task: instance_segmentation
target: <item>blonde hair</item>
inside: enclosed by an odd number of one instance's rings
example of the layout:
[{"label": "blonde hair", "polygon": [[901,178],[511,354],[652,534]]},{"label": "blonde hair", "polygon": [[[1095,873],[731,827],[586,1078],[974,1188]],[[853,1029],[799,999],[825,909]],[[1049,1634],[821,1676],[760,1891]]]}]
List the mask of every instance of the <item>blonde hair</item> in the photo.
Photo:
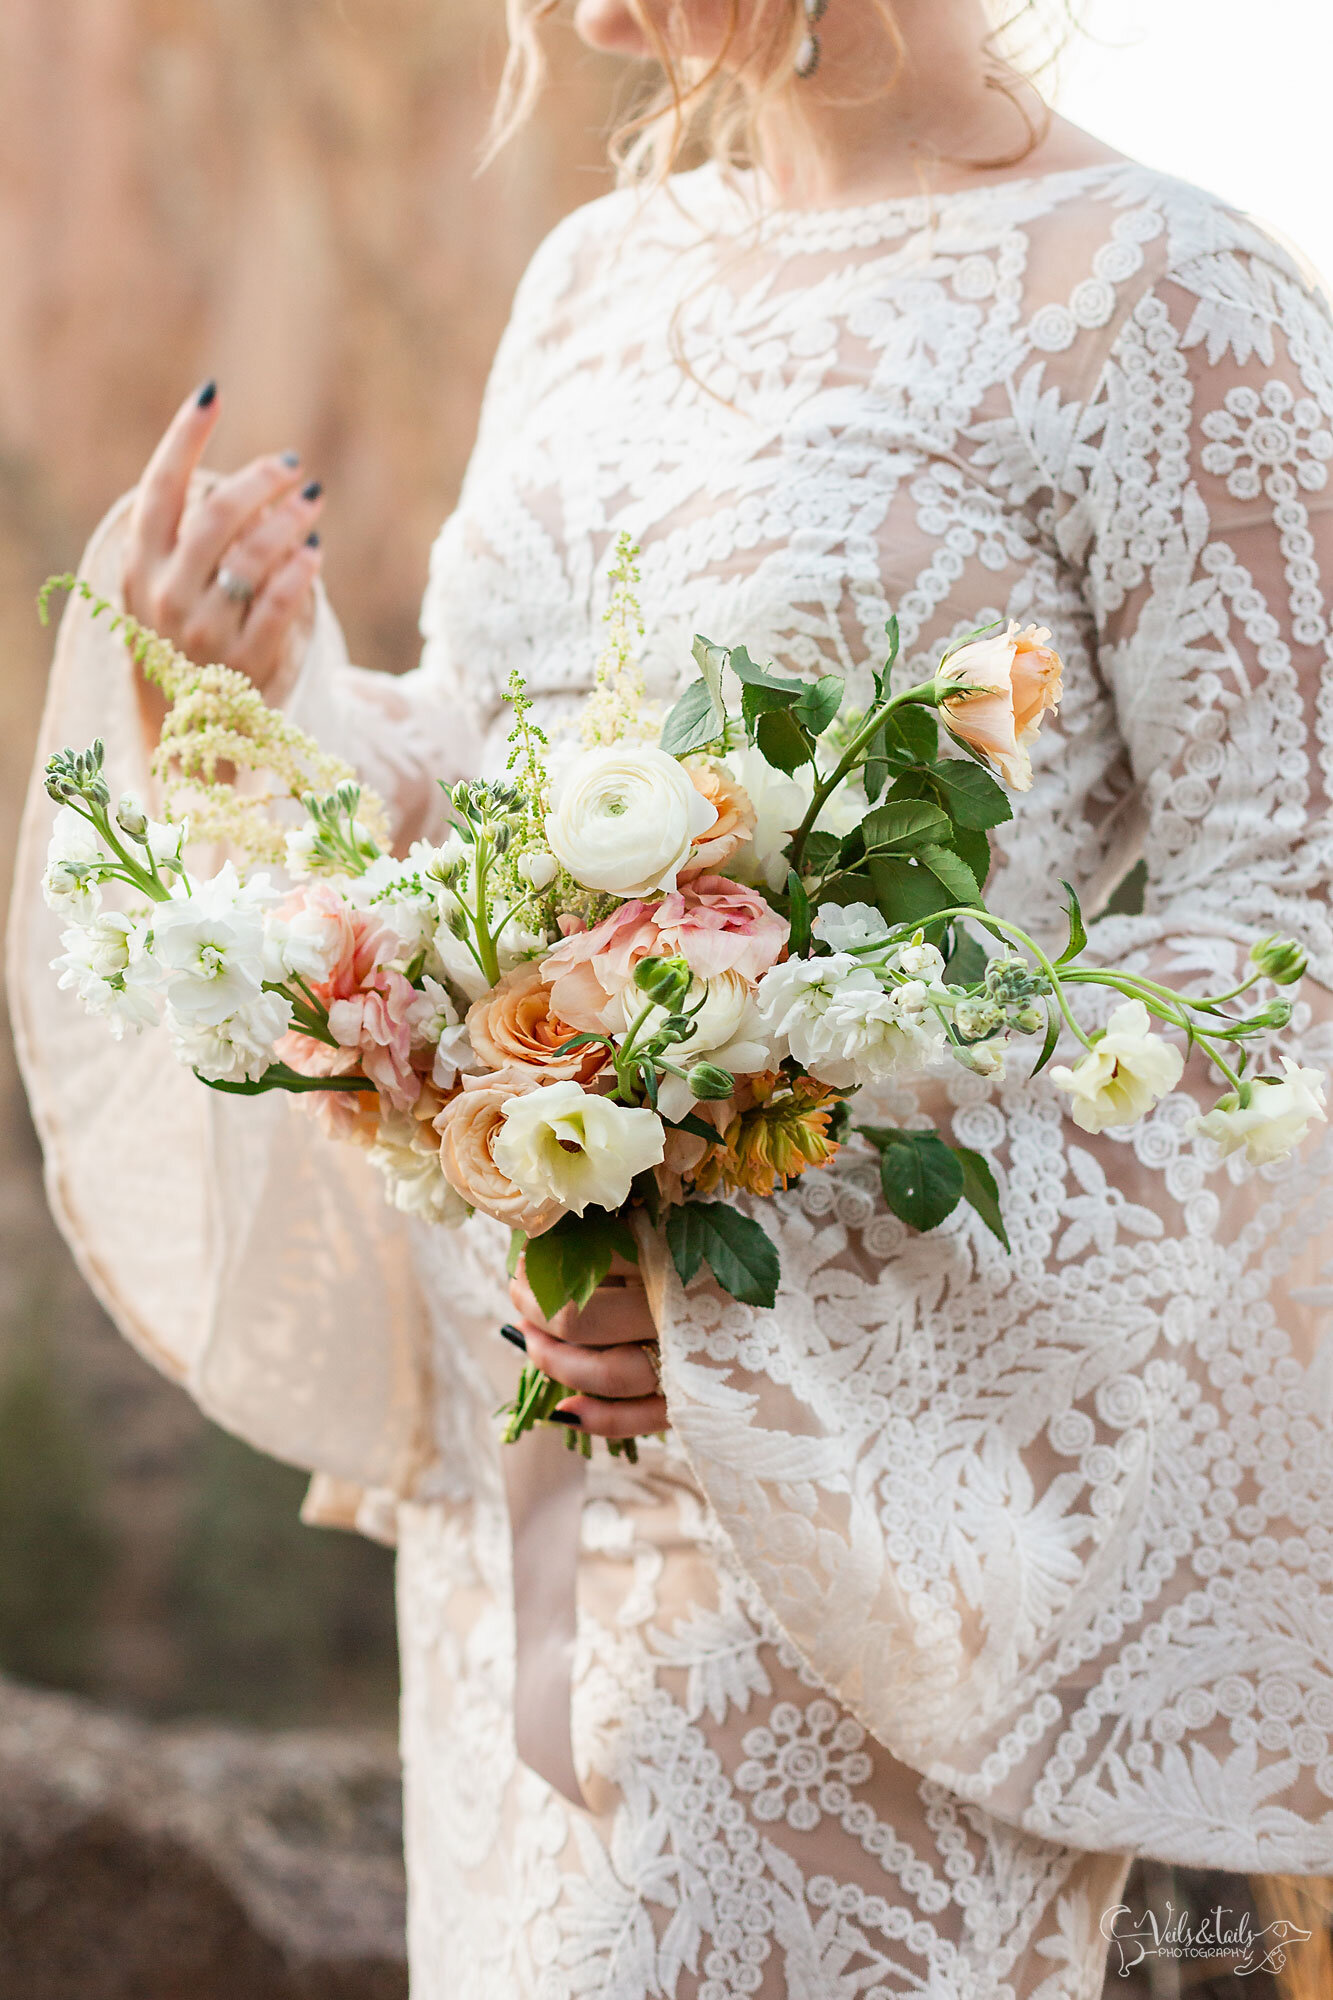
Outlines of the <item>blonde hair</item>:
[{"label": "blonde hair", "polygon": [[[622,183],[655,184],[688,158],[710,158],[726,165],[752,164],[762,156],[757,134],[764,109],[798,82],[794,64],[808,28],[802,0],[775,0],[757,43],[742,66],[729,70],[724,63],[740,31],[743,0],[730,0],[730,18],[721,53],[711,64],[682,65],[672,56],[670,26],[661,32],[645,20],[645,31],[654,45],[647,85],[638,104],[612,134],[609,151]],[[1052,67],[1074,27],[1076,0],[985,0],[994,25],[986,41],[991,85],[1011,98],[1028,128],[1028,141],[1009,159],[984,164],[1007,165],[1024,157],[1043,137],[1044,125],[1021,99],[1020,85],[1035,85]],[[488,162],[527,118],[541,90],[546,72],[540,25],[557,11],[562,0],[505,0],[509,48],[484,159]],[[882,21],[894,56],[894,70],[871,94],[891,89],[905,54],[892,0],[869,0]],[[687,0],[672,0],[672,13]]]}]

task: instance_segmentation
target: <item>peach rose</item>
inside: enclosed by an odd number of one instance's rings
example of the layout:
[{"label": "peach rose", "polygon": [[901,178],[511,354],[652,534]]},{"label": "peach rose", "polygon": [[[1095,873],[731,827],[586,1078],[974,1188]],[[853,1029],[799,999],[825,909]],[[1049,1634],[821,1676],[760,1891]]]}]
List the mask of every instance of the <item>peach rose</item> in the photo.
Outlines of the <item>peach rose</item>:
[{"label": "peach rose", "polygon": [[532,1073],[515,1068],[499,1074],[465,1079],[462,1090],[448,1103],[433,1122],[440,1139],[440,1164],[445,1177],[469,1206],[532,1238],[553,1227],[566,1211],[555,1201],[532,1203],[496,1165],[492,1150],[504,1123],[503,1105],[533,1087]]},{"label": "peach rose", "polygon": [[1045,711],[1055,710],[1062,692],[1062,661],[1049,644],[1050,632],[1034,625],[1021,630],[1013,620],[1005,633],[972,641],[947,657],[940,669],[939,681],[977,690],[944,697],[938,713],[952,734],[986,758],[1014,790],[1027,791],[1033,782],[1028,746],[1036,738]]},{"label": "peach rose", "polygon": [[753,836],[756,825],[755,809],[743,787],[726,767],[710,758],[690,758],[683,766],[693,785],[714,808],[717,818],[706,832],[695,837],[690,857],[681,873],[682,882],[702,871],[716,871],[732,858]]},{"label": "peach rose", "polygon": [[506,974],[492,991],[472,1005],[465,1021],[473,1050],[491,1070],[501,1070],[515,1064],[539,1072],[544,1079],[588,1082],[607,1062],[606,1048],[591,1043],[560,1057],[554,1052],[579,1031],[563,1021],[553,1008],[551,990],[543,981],[541,964],[530,960]]}]

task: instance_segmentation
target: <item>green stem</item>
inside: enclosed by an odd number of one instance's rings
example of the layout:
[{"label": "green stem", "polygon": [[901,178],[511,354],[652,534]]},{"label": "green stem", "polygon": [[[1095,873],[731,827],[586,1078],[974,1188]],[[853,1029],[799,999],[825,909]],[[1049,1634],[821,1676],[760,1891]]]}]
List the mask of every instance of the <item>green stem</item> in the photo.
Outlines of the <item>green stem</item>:
[{"label": "green stem", "polygon": [[823,782],[816,782],[810,807],[795,834],[789,852],[790,866],[799,876],[806,842],[827,800],[862,760],[861,754],[868,746],[888,716],[898,708],[910,704],[937,707],[937,680],[933,678],[893,697],[881,705],[873,706],[867,717],[855,734],[831,776]]}]

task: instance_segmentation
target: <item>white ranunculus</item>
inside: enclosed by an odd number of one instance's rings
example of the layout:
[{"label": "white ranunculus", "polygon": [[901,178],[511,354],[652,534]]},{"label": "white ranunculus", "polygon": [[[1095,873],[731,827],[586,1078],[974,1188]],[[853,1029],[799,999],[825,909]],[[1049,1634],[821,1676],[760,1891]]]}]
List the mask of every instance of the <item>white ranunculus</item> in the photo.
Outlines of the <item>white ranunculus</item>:
[{"label": "white ranunculus", "polygon": [[889,936],[889,928],[879,911],[873,906],[859,902],[843,906],[828,903],[818,910],[811,925],[812,934],[835,952],[850,952],[860,947],[877,944]]},{"label": "white ranunculus", "polygon": [[1136,1122],[1179,1083],[1185,1063],[1180,1051],[1150,1030],[1150,1018],[1143,1002],[1134,999],[1112,1010],[1105,1033],[1071,1068],[1063,1065],[1051,1068],[1050,1080],[1072,1097],[1071,1116],[1080,1128],[1091,1133]]},{"label": "white ranunculus", "polygon": [[678,761],[653,745],[617,745],[584,752],[565,774],[545,826],[549,845],[563,866],[583,887],[628,898],[674,890],[679,870],[687,863],[695,838],[716,822],[716,808],[704,799]]},{"label": "white ranunculus", "polygon": [[177,1015],[170,1007],[166,1018],[176,1059],[209,1081],[257,1081],[275,1059],[274,1045],[291,1024],[291,1004],[281,993],[263,992],[219,1022]]},{"label": "white ranunculus", "polygon": [[1304,1141],[1313,1121],[1326,1122],[1325,1072],[1300,1066],[1285,1056],[1280,1059],[1285,1073],[1282,1079],[1256,1079],[1253,1085],[1250,1105],[1241,1108],[1235,1093],[1228,1093],[1211,1112],[1192,1121],[1186,1130],[1212,1139],[1224,1158],[1243,1148],[1250,1163],[1258,1166],[1283,1158]]},{"label": "white ranunculus", "polygon": [[193,893],[156,906],[153,912],[151,953],[162,973],[168,1003],[178,1021],[203,1027],[217,1026],[258,999],[271,958],[264,919],[264,904],[272,896],[265,878],[243,885],[229,862],[212,879],[193,884]]},{"label": "white ranunculus", "polygon": [[507,1100],[503,1105],[504,1123],[491,1149],[497,1166],[531,1202],[555,1201],[580,1216],[589,1205],[615,1211],[627,1200],[633,1178],[663,1159],[666,1138],[661,1120],[651,1110],[620,1105],[585,1091],[577,1082],[566,1081],[539,1088]]},{"label": "white ranunculus", "polygon": [[439,1141],[430,1126],[385,1105],[381,1113],[376,1140],[368,1155],[371,1164],[386,1176],[386,1199],[399,1211],[445,1227],[457,1227],[470,1216],[469,1206],[446,1179],[441,1168]]},{"label": "white ranunculus", "polygon": [[52,969],[60,971],[59,987],[74,991],[86,1012],[106,1019],[117,1040],[129,1030],[137,1031],[155,1022],[157,1013],[153,990],[157,980],[156,970],[145,952],[146,927],[143,922],[113,911],[98,915],[91,923],[63,932],[61,941],[66,949],[62,956],[52,961]]}]

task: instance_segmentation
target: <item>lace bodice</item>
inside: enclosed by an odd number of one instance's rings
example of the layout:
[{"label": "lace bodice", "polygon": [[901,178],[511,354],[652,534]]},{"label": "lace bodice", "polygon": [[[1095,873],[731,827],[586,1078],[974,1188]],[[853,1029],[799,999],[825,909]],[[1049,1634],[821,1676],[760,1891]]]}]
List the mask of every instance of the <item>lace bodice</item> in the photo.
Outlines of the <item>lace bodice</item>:
[{"label": "lace bodice", "polygon": [[[113,1060],[50,990],[44,913],[30,911],[16,951],[20,1037],[66,1226],[128,1329],[186,1376],[205,1407],[259,1443],[343,1478],[415,1496],[400,1512],[414,1993],[605,2000],[881,2000],[907,1989],[947,2000],[1092,2000],[1124,1849],[1224,1867],[1333,1872],[1333,1338],[1327,1141],[1280,1168],[1218,1167],[1185,1127],[1213,1090],[1197,1060],[1154,1115],[1130,1133],[1078,1134],[1047,1087],[964,1076],[874,1107],[888,1121],[945,1124],[994,1163],[1014,1249],[1008,1258],[967,1212],[915,1238],[877,1202],[873,1160],[856,1147],[763,1212],[782,1244],[783,1294],[768,1314],[658,1273],[672,1439],[636,1475],[599,1468],[585,1510],[574,1736],[596,1811],[580,1816],[516,1764],[509,1721],[512,1622],[493,1410],[505,1389],[502,1245],[484,1223],[408,1253],[400,1220],[371,1206],[362,1169],[277,1108],[213,1102],[142,1066],[105,1112],[83,1079]],[[693,632],[864,685],[895,610],[909,674],[987,615],[1048,623],[1067,662],[1063,709],[1043,731],[990,898],[1052,928],[1063,875],[1094,912],[1139,859],[1147,864],[1143,910],[1093,925],[1105,951],[1213,979],[1257,930],[1299,934],[1316,976],[1285,1045],[1330,1062],[1330,623],[1333,330],[1290,258],[1245,220],[1192,188],[1125,164],[832,213],[755,217],[746,194],[707,169],[645,202],[619,194],[572,215],[541,248],[519,290],[460,504],[434,551],[421,667],[395,681],[348,666],[326,612],[295,700],[300,716],[395,802],[405,839],[439,817],[435,780],[501,764],[508,674],[519,665],[550,724],[589,688],[610,550],[622,529],[640,544],[649,689],[666,700],[687,673]],[[107,719],[111,668],[74,611],[46,729],[130,754],[132,702]],[[138,1257],[125,1201],[165,1160],[172,1284]],[[151,1137],[109,1185],[104,1150],[125,1145],[117,1101]]]}]

